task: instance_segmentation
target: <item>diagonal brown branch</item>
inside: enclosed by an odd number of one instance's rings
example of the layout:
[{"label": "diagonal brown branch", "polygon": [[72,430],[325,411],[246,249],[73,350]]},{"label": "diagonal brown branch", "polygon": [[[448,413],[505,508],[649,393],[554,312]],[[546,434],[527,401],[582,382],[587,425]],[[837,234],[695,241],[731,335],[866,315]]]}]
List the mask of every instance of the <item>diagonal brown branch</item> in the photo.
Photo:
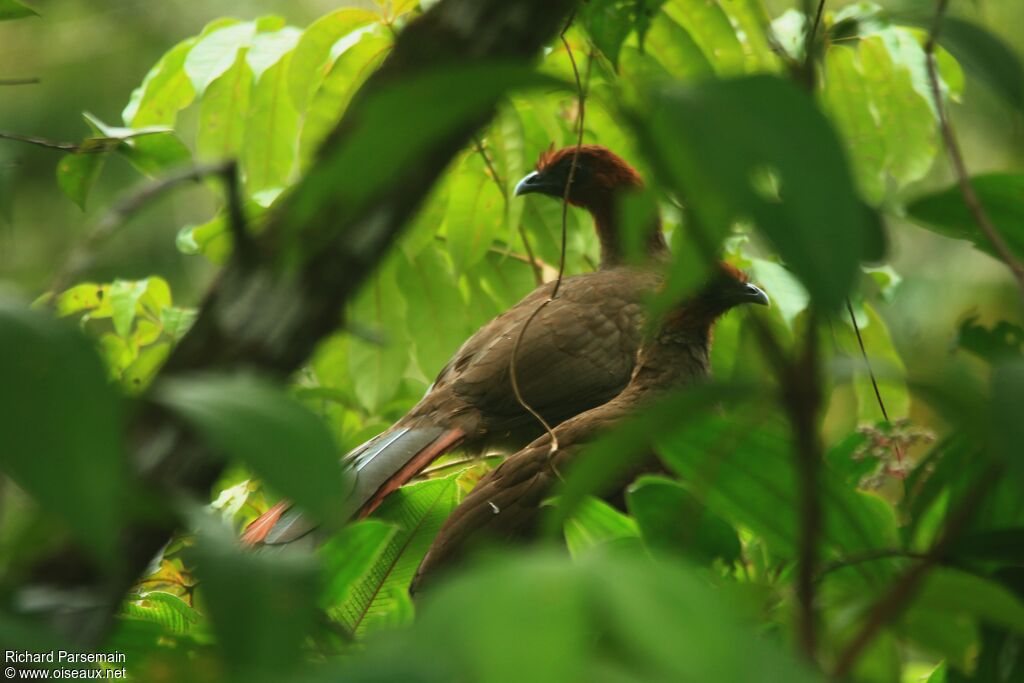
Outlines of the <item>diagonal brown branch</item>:
[{"label": "diagonal brown branch", "polygon": [[1018,259],[994,224],[970,182],[969,176],[956,135],[944,106],[934,53],[949,0],[938,0],[934,20],[925,47],[927,70],[933,99],[939,118],[940,127],[947,151],[963,198],[973,219],[1000,259],[1008,266],[1016,281],[1022,297],[1024,297],[1024,265]]},{"label": "diagonal brown branch", "polygon": [[[361,191],[367,199],[354,207],[332,188],[364,173],[359,163],[349,160],[353,149],[374,149],[376,130],[365,127],[373,96],[395,92],[397,85],[457,65],[531,60],[560,26],[574,3],[570,0],[442,0],[402,29],[388,58],[364,84],[339,123],[323,144],[314,165],[271,215],[259,239],[265,258],[253,264],[236,252],[203,303],[196,322],[164,366],[155,384],[172,375],[253,369],[284,379],[302,365],[320,340],[337,328],[345,302],[361,287],[448,165],[492,115],[502,93],[495,92],[476,113],[468,114],[444,134],[420,133],[402,166]],[[88,555],[75,545],[58,547],[50,561],[27,571],[28,581],[10,596],[16,611],[25,612],[29,603],[36,618],[59,630],[84,649],[95,649],[107,631],[125,592],[180,524],[167,515],[130,523],[122,535],[125,540],[113,573],[96,570]],[[153,501],[205,498],[224,467],[192,433],[155,405],[141,405],[128,431],[133,471]],[[436,92],[414,88],[404,93],[413,112],[435,107]]]}]

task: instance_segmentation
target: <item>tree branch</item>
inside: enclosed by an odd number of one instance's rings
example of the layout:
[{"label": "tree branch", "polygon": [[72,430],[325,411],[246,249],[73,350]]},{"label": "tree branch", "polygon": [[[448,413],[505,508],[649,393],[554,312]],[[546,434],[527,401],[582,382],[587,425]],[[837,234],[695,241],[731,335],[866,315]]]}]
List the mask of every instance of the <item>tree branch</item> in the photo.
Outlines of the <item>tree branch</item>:
[{"label": "tree branch", "polygon": [[[259,238],[264,260],[249,263],[236,252],[205,300],[195,324],[175,350],[155,381],[187,373],[255,369],[282,379],[299,368],[319,342],[339,325],[344,304],[359,289],[445,169],[492,115],[502,93],[495,92],[476,113],[468,114],[440,135],[411,122],[403,164],[366,180],[377,138],[372,127],[374,99],[400,90],[411,112],[435,110],[438,96],[435,89],[414,86],[425,76],[456,66],[530,60],[557,30],[573,6],[572,0],[443,0],[403,29],[390,55],[358,92],[339,124],[323,143],[315,164],[275,210]],[[59,550],[60,563],[36,567],[28,583],[13,596],[15,604],[60,630],[81,647],[94,647],[103,639],[124,594],[179,525],[178,520],[168,517],[132,522],[122,535],[125,539],[115,574],[99,572],[81,549],[70,545]],[[136,414],[129,433],[133,469],[143,485],[167,500],[188,496],[205,500],[224,466],[182,424],[154,404],[144,404]],[[359,184],[358,202],[352,202],[345,184]]]},{"label": "tree branch", "polygon": [[946,9],[949,0],[938,0],[934,19],[925,47],[927,70],[933,99],[939,118],[940,127],[948,154],[963,198],[975,222],[998,256],[1008,266],[1016,281],[1022,297],[1024,297],[1024,265],[1017,258],[990,218],[970,182],[969,176],[956,135],[943,104],[936,62],[934,53]]},{"label": "tree branch", "polygon": [[992,486],[997,482],[1002,473],[1001,466],[993,465],[984,472],[956,509],[951,513],[940,538],[935,542],[922,559],[900,576],[887,593],[873,605],[863,625],[839,655],[834,672],[835,679],[842,679],[850,672],[861,654],[882,628],[897,618],[912,601],[928,573],[944,556],[964,531]]}]

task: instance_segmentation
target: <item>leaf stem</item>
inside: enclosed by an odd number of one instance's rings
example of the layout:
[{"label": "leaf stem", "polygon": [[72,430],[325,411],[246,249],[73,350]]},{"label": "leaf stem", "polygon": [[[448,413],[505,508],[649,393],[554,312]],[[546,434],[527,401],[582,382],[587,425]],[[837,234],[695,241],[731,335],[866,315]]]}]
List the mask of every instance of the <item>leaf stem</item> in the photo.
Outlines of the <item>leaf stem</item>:
[{"label": "leaf stem", "polygon": [[943,20],[948,4],[948,0],[937,0],[935,16],[925,46],[927,72],[943,138],[963,198],[974,220],[999,257],[1008,266],[1016,281],[1022,297],[1024,297],[1024,265],[1017,258],[991,219],[970,182],[968,173],[957,138],[943,103],[935,55],[935,51]]}]

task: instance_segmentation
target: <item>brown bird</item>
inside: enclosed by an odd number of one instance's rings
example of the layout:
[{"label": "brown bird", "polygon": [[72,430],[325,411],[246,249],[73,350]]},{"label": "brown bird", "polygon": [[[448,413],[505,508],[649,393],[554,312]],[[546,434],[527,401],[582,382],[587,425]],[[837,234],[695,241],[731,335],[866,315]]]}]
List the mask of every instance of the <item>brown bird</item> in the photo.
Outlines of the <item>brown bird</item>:
[{"label": "brown bird", "polygon": [[[516,375],[522,396],[552,425],[610,400],[629,383],[641,337],[642,299],[659,285],[660,277],[654,270],[625,266],[617,217],[618,203],[623,194],[643,185],[639,173],[605,147],[586,145],[580,151],[568,201],[591,212],[601,247],[600,270],[563,279],[557,298],[546,305],[527,327],[516,356]],[[360,517],[369,514],[387,495],[411,479],[432,461],[457,447],[473,452],[496,447],[514,451],[541,433],[540,425],[515,399],[509,372],[512,349],[527,318],[552,294],[553,282],[540,286],[513,307],[493,320],[468,339],[441,371],[423,399],[391,427],[343,457],[343,464],[354,472],[355,482],[346,513]],[[242,538],[244,543],[275,545],[289,543],[305,536],[317,526],[283,500],[249,525]],[[575,147],[542,153],[534,172],[521,179],[514,194],[538,193],[563,198]],[[664,260],[669,253],[658,223],[647,238],[647,256],[654,262]]]},{"label": "brown bird", "polygon": [[[551,434],[545,434],[511,456],[481,479],[473,490],[455,509],[446,521],[420,565],[413,586],[414,592],[427,580],[452,565],[472,547],[482,542],[505,542],[528,536],[535,527],[543,501],[551,495],[555,483],[584,445],[610,426],[635,411],[637,407],[672,388],[703,380],[710,375],[709,357],[713,324],[719,317],[734,306],[747,303],[768,304],[768,297],[760,288],[748,283],[745,274],[722,262],[696,295],[668,315],[654,335],[644,343],[638,354],[638,362],[628,386],[611,401],[567,420],[553,429],[558,449],[551,453]],[[629,473],[613,490],[624,488],[638,474],[639,470]],[[637,464],[642,469],[650,468],[650,461]]]}]

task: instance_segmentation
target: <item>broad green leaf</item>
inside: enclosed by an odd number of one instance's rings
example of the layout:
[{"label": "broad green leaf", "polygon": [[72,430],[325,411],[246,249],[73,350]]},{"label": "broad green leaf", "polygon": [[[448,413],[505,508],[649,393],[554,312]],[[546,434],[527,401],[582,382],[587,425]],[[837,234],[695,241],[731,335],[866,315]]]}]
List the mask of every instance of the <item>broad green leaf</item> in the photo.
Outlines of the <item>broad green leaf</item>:
[{"label": "broad green leaf", "polygon": [[324,520],[334,521],[341,513],[348,489],[337,461],[338,453],[327,427],[308,410],[273,386],[248,376],[211,376],[165,381],[156,387],[156,398],[181,416],[220,452],[245,462],[274,489]]},{"label": "broad green leaf", "polygon": [[[794,469],[793,445],[788,427],[776,418],[747,422],[740,416],[726,417],[711,415],[684,426],[662,439],[659,452],[664,462],[682,477],[689,490],[711,510],[726,519],[749,528],[764,539],[777,558],[793,558],[797,549],[799,497]],[[820,481],[823,523],[822,551],[825,556],[840,557],[894,546],[896,542],[896,524],[890,507],[879,499],[852,491],[836,474],[823,467]],[[880,578],[878,566],[860,568],[866,578]]]},{"label": "broad green leaf", "polygon": [[767,76],[755,76],[730,81],[712,82],[686,88],[674,87],[655,92],[651,110],[638,117],[636,132],[663,181],[677,192],[685,204],[692,197],[692,210],[708,244],[715,245],[738,219],[751,219],[773,244],[789,268],[825,309],[837,310],[859,274],[859,262],[875,250],[877,228],[856,195],[840,144],[828,122],[806,94],[787,81]]},{"label": "broad green leaf", "polygon": [[151,345],[139,351],[138,355],[123,372],[122,382],[128,391],[137,393],[145,389],[150,383],[171,352],[171,344],[165,342]]},{"label": "broad green leaf", "polygon": [[668,478],[657,476],[643,476],[627,489],[627,504],[630,512],[636,520],[645,543],[652,548],[675,552],[702,562],[709,562],[717,557],[731,564],[740,558],[741,547],[737,532],[729,524],[706,508],[680,484]]},{"label": "broad green leaf", "polygon": [[47,511],[64,520],[83,546],[105,566],[114,558],[121,524],[125,521],[126,464],[122,444],[122,412],[119,397],[107,380],[106,371],[91,344],[73,326],[10,302],[0,301],[0,363],[5,380],[0,386],[0,428],[5,436],[5,445],[0,451],[0,467]]},{"label": "broad green leaf", "polygon": [[716,0],[670,0],[664,6],[664,11],[690,34],[702,50],[717,73],[723,76],[730,76],[744,73],[746,69],[746,57],[729,18]]},{"label": "broad green leaf", "polygon": [[236,158],[241,148],[250,103],[253,75],[245,56],[240,52],[234,64],[226,71],[210,83],[202,98],[196,142],[197,155],[201,158],[218,160]]},{"label": "broad green leaf", "polygon": [[617,67],[620,49],[627,36],[636,28],[642,45],[643,35],[650,22],[648,12],[654,14],[661,2],[645,0],[594,0],[583,5],[580,12],[580,19],[597,48],[604,54],[614,67]]},{"label": "broad green leaf", "polygon": [[300,161],[304,166],[311,160],[316,149],[340,118],[352,97],[362,84],[384,59],[391,47],[392,38],[380,29],[370,26],[351,34],[356,42],[352,42],[346,37],[336,43],[337,53],[332,52],[332,60],[325,64],[326,73],[314,84],[308,85],[316,88],[309,93],[308,107],[303,120],[300,141]]},{"label": "broad green leaf", "polygon": [[217,636],[217,642],[233,680],[278,680],[294,671],[300,661],[302,644],[314,625],[317,590],[316,564],[309,557],[287,554],[257,553],[242,551],[229,528],[201,533],[198,544],[188,552],[201,584],[202,597]]},{"label": "broad green leaf", "polygon": [[788,325],[792,327],[798,315],[805,310],[809,301],[809,296],[798,280],[787,270],[776,262],[758,258],[752,258],[749,270],[751,281],[762,287],[770,295],[772,308],[777,310]]},{"label": "broad green leaf", "polygon": [[118,146],[117,151],[142,173],[152,177],[171,169],[179,168],[188,164],[192,161],[192,153],[176,134],[167,134],[139,136],[130,139],[124,144]]},{"label": "broad green leaf", "polygon": [[945,15],[939,35],[939,41],[968,72],[989,87],[1010,106],[1024,113],[1024,67],[1017,52],[1000,38],[984,27],[959,18]]},{"label": "broad green leaf", "polygon": [[65,155],[58,164],[56,172],[58,185],[62,191],[84,211],[89,193],[99,177],[106,160],[107,153],[99,151],[88,152],[82,151]]},{"label": "broad green leaf", "polygon": [[747,51],[748,70],[760,69],[765,70],[774,70],[779,63],[768,38],[770,27],[770,19],[762,0],[719,0],[719,4],[738,28],[738,33]]},{"label": "broad green leaf", "polygon": [[[971,177],[970,182],[987,214],[1011,249],[1020,258],[1024,258],[1024,174],[991,173]],[[975,247],[991,255],[996,256],[995,250],[982,232],[964,200],[959,185],[955,184],[945,190],[920,197],[909,204],[907,210],[909,216],[923,226],[948,237],[967,240],[973,243]]]},{"label": "broad green leaf", "polygon": [[189,105],[195,97],[195,90],[184,69],[186,56],[197,42],[197,38],[189,38],[169,50],[146,75],[141,85],[133,93],[121,116],[127,126],[142,126],[158,124],[173,125],[176,119],[177,112]]},{"label": "broad green leaf", "polygon": [[574,563],[561,556],[517,551],[477,567],[425,597],[416,625],[393,640],[370,642],[363,658],[352,658],[337,675],[338,680],[365,681],[375,680],[474,681],[489,683],[592,681],[638,682],[661,681],[781,681],[803,683],[821,680],[774,638],[766,637],[741,618],[730,592],[711,586],[701,574],[670,560],[651,562],[642,554],[594,554]]},{"label": "broad green leaf", "polygon": [[372,518],[397,526],[397,530],[371,569],[351,589],[350,597],[338,610],[339,616],[350,631],[358,636],[363,636],[377,624],[385,623],[391,614],[408,600],[407,590],[418,566],[442,524],[456,504],[458,491],[455,476],[442,479],[434,479],[403,487],[385,499]]},{"label": "broad green leaf", "polygon": [[241,153],[241,164],[244,174],[246,191],[251,195],[264,191],[287,187],[290,183],[295,165],[297,149],[299,116],[287,94],[287,76],[290,57],[289,53],[264,72],[254,86],[246,121]]},{"label": "broad green leaf", "polygon": [[38,16],[38,13],[28,5],[18,0],[0,0],[0,21],[5,21],[34,16]]},{"label": "broad green leaf", "polygon": [[[472,121],[478,121],[491,112],[499,98],[510,90],[545,87],[564,88],[565,84],[519,64],[448,65],[443,69],[420,73],[392,82],[361,101],[363,109],[348,142],[314,167],[296,189],[290,204],[297,225],[307,225],[310,213],[327,210],[333,212],[337,220],[364,209],[375,189],[393,180],[396,169],[401,169],[446,135]],[[417,112],[417,126],[408,126],[408,113],[413,106]],[[342,174],[347,181],[340,186],[335,179]],[[296,244],[315,236],[306,234]]]},{"label": "broad green leaf", "polygon": [[[405,298],[408,337],[414,345],[415,357],[420,368],[427,377],[434,377],[473,330],[462,324],[465,304],[459,290],[458,281],[448,260],[440,250],[433,246],[425,249],[408,263],[403,263],[397,272],[398,284]],[[452,321],[443,325],[437,325],[441,320]]]},{"label": "broad green leaf", "polygon": [[182,253],[189,254],[201,253],[213,263],[222,264],[226,262],[232,250],[233,240],[227,221],[227,217],[223,213],[219,213],[204,224],[184,226],[179,232],[176,239],[176,246]]},{"label": "broad green leaf", "polygon": [[124,603],[123,610],[124,614],[132,618],[148,621],[158,624],[171,633],[182,634],[189,632],[193,626],[202,620],[201,614],[188,605],[184,600],[173,594],[161,591],[151,591],[137,596],[131,597]]},{"label": "broad green leaf", "polygon": [[977,315],[972,315],[960,322],[956,342],[957,347],[968,351],[993,364],[1003,361],[1024,356],[1024,331],[1021,327],[1002,320],[995,324],[991,329],[979,324]]},{"label": "broad green leaf", "polygon": [[449,204],[445,222],[445,232],[448,250],[456,272],[462,273],[482,259],[504,223],[504,200],[499,190],[487,173],[478,154],[468,155],[456,172],[449,197]]},{"label": "broad green leaf", "polygon": [[625,539],[637,539],[640,535],[636,521],[599,499],[587,496],[564,525],[564,533],[567,547],[571,555],[575,558],[604,545]]},{"label": "broad green leaf", "polygon": [[343,604],[358,581],[370,570],[387,547],[396,532],[396,526],[374,519],[366,519],[350,525],[318,549],[327,581],[322,593],[320,603],[328,607]]},{"label": "broad green leaf", "polygon": [[[362,8],[343,8],[327,14],[313,22],[303,33],[297,44],[291,63],[288,77],[290,94],[293,104],[297,110],[304,111],[332,64],[334,47],[340,39],[353,37],[356,41],[362,33],[356,33],[364,27],[379,20],[379,16],[375,13]],[[340,49],[339,54],[343,53],[346,49]]]},{"label": "broad green leaf", "polygon": [[258,82],[266,71],[275,65],[288,54],[294,50],[302,32],[294,27],[286,27],[270,32],[261,32],[256,34],[252,41],[251,47],[246,51],[246,61],[251,69],[254,81]]},{"label": "broad green leaf", "polygon": [[134,281],[118,280],[111,284],[109,299],[112,310],[113,323],[117,334],[123,338],[127,338],[130,334],[136,314],[139,301],[149,285],[147,280]]},{"label": "broad green leaf", "polygon": [[110,285],[103,285],[87,282],[72,287],[60,294],[57,300],[56,311],[60,317],[98,308],[109,294]]},{"label": "broad green leaf", "polygon": [[667,13],[659,12],[654,18],[646,37],[647,53],[661,64],[672,77],[682,80],[694,80],[700,78],[713,76],[715,72],[711,63],[691,36],[689,32],[677,23]]},{"label": "broad green leaf", "polygon": [[252,22],[230,24],[219,27],[199,39],[187,54],[184,61],[184,72],[188,77],[196,94],[201,97],[208,86],[231,67],[236,61],[239,51],[250,46],[256,33],[256,25]]},{"label": "broad green leaf", "polygon": [[353,337],[349,351],[349,370],[355,383],[355,393],[360,403],[369,411],[376,412],[397,393],[409,359],[404,297],[397,283],[393,265],[376,272],[351,307],[350,320],[370,329],[383,337],[377,344]]}]

